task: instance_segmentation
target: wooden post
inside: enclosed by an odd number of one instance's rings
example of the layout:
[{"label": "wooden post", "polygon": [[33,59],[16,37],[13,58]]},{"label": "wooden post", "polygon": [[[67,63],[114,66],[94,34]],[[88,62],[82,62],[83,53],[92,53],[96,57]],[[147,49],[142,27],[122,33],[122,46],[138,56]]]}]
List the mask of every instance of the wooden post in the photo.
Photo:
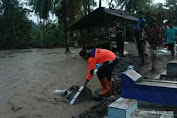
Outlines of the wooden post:
[{"label": "wooden post", "polygon": [[66,0],[61,1],[63,2],[63,11],[64,25],[65,39],[66,50],[65,53],[66,53],[70,52],[68,44],[67,33],[67,26],[66,15],[67,17],[66,12],[67,14],[66,8],[67,10],[66,4]]},{"label": "wooden post", "polygon": [[99,0],[99,9],[101,7],[102,3],[102,2],[103,1]]}]

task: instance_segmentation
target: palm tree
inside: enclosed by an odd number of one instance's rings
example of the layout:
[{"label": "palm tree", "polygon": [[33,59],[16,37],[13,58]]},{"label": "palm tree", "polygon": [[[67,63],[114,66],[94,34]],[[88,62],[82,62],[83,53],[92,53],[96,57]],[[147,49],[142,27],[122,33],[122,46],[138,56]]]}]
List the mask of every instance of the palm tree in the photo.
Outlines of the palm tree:
[{"label": "palm tree", "polygon": [[45,35],[44,37],[45,31],[45,25],[48,19],[50,11],[52,11],[53,6],[54,2],[53,0],[30,0],[30,5],[34,6],[33,7],[34,12],[39,16],[40,20],[40,24],[42,24],[40,36],[42,40],[42,48],[44,45],[44,41]]},{"label": "palm tree", "polygon": [[18,36],[16,30],[14,22],[14,17],[13,17],[15,13],[16,15],[17,11],[18,10],[14,9],[18,7],[18,1],[14,0],[15,1],[9,0],[2,0],[1,3],[2,1],[1,9],[4,9],[1,11],[5,11],[2,13],[6,20],[10,22],[11,25],[13,30],[12,30],[15,36],[15,37],[18,47],[20,47],[20,44]]},{"label": "palm tree", "polygon": [[0,0],[0,27],[1,25],[0,32],[0,39],[3,49],[6,48],[16,48],[16,47],[20,48],[23,42],[25,41],[26,37],[30,38],[29,37],[30,24],[29,21],[26,16],[27,9],[25,9],[19,6],[19,4],[17,0]]},{"label": "palm tree", "polygon": [[122,9],[127,11],[131,13],[133,13],[137,11],[141,10],[145,11],[146,6],[149,5],[150,5],[150,2],[151,4],[153,0],[115,0],[116,4],[117,2],[116,8]]},{"label": "palm tree", "polygon": [[95,3],[94,0],[76,0],[73,2],[74,1],[63,0],[62,3],[62,8],[63,12],[60,12],[63,14],[59,16],[62,16],[63,18],[62,17],[65,29],[66,46],[66,52],[70,52],[69,50],[68,41],[66,28],[70,25],[75,21],[76,21],[77,16],[80,12],[81,14],[81,10],[83,7],[83,11],[84,15],[87,15],[90,11],[90,6],[93,5],[94,7]]},{"label": "palm tree", "polygon": [[40,18],[44,20],[47,20],[49,16],[49,12],[52,11],[53,6],[52,8],[54,1],[52,0],[30,0],[30,5],[34,6],[33,7],[33,9],[37,15],[39,15]]},{"label": "palm tree", "polygon": [[100,8],[102,4],[102,0],[99,0],[99,6]]},{"label": "palm tree", "polygon": [[62,3],[63,7],[63,17],[64,21],[63,19],[64,24],[64,28],[65,36],[66,43],[64,44],[66,44],[66,48],[65,53],[70,53],[68,42],[67,33],[67,21],[66,20],[67,16],[66,12],[67,14],[67,9],[66,5],[67,1],[65,0],[61,1],[64,3]]},{"label": "palm tree", "polygon": [[169,20],[173,20],[174,23],[177,24],[177,19],[176,21],[177,17],[176,15],[177,13],[177,9],[176,4],[177,6],[177,1],[175,0],[166,0],[166,7],[170,9],[167,10],[168,14]]}]

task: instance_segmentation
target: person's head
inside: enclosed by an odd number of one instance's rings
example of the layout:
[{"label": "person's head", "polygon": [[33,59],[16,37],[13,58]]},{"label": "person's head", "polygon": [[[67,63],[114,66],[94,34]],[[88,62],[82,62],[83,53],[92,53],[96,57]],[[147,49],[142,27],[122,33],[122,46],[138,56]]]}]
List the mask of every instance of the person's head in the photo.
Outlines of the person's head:
[{"label": "person's head", "polygon": [[143,11],[139,11],[138,14],[139,18],[144,18],[144,12]]},{"label": "person's head", "polygon": [[88,55],[87,50],[83,49],[79,52],[79,54],[83,59],[88,60],[89,56]]},{"label": "person's head", "polygon": [[171,22],[169,22],[168,25],[170,28],[173,28],[173,23]]},{"label": "person's head", "polygon": [[118,23],[116,23],[116,26],[119,27],[121,25]]}]

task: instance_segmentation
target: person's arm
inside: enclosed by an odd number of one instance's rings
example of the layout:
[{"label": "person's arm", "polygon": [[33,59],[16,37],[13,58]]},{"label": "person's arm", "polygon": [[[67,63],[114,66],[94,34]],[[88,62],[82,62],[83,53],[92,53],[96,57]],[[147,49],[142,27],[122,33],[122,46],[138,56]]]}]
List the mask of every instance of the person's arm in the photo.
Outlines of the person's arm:
[{"label": "person's arm", "polygon": [[177,44],[177,28],[174,29],[176,29],[175,34],[176,32],[176,39],[175,40]]},{"label": "person's arm", "polygon": [[168,27],[165,31],[165,40],[166,42],[165,47],[169,46],[168,45],[168,41],[167,37],[168,33],[167,35],[168,30],[167,32],[168,29]]},{"label": "person's arm", "polygon": [[139,27],[142,33],[143,29],[144,30],[146,23],[146,21],[142,20],[144,21],[141,21],[140,27]]},{"label": "person's arm", "polygon": [[119,32],[123,33],[121,32],[123,32],[123,28],[121,27],[119,27]]},{"label": "person's arm", "polygon": [[135,21],[133,29],[135,31],[137,28],[137,21]]},{"label": "person's arm", "polygon": [[89,62],[89,66],[88,71],[87,78],[84,84],[86,86],[91,79],[92,79],[94,72],[94,70],[96,66],[96,59],[91,57],[90,59],[89,57],[89,61],[87,62]]},{"label": "person's arm", "polygon": [[117,27],[115,25],[113,28],[113,32],[116,33],[117,33]]},{"label": "person's arm", "polygon": [[165,37],[167,43],[167,28],[165,31]]},{"label": "person's arm", "polygon": [[86,79],[85,84],[84,82],[84,86],[88,86],[87,85],[89,81],[89,80]]}]

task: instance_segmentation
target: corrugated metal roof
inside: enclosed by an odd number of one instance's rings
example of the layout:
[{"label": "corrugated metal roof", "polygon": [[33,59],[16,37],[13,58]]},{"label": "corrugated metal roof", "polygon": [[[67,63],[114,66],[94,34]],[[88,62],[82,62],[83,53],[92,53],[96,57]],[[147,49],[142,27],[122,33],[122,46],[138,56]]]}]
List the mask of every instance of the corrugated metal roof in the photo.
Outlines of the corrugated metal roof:
[{"label": "corrugated metal roof", "polygon": [[129,15],[125,12],[118,10],[114,10],[108,9],[101,7],[102,8],[97,8],[97,9],[93,11],[89,14],[77,21],[68,27],[69,30],[78,29],[87,27],[104,26],[111,24],[115,22],[122,21],[134,21],[139,20],[136,17]]}]

